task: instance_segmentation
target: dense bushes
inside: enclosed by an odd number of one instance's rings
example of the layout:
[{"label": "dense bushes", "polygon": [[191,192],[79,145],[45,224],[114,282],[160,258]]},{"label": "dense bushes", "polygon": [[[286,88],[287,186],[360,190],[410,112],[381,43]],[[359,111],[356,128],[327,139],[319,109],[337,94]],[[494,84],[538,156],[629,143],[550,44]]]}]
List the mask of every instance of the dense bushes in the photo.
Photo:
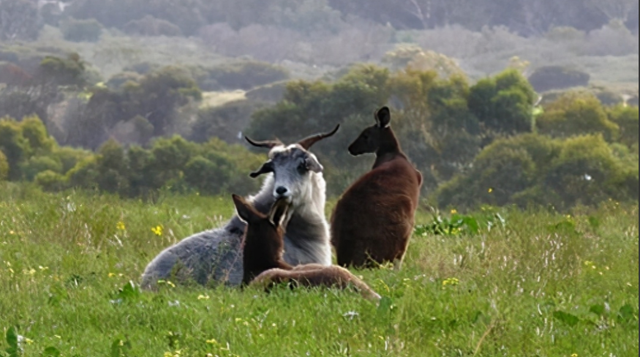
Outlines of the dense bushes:
[{"label": "dense bushes", "polygon": [[554,139],[534,134],[526,134],[507,139],[498,140],[484,149],[473,161],[472,169],[441,186],[437,193],[437,201],[440,206],[449,206],[459,208],[472,208],[483,204],[500,205],[515,203],[523,207],[532,204],[550,205],[560,209],[567,209],[577,204],[594,205],[608,199],[625,201],[637,199],[634,193],[638,185],[638,163],[630,167],[615,154],[613,148],[598,135],[577,136],[564,140]]},{"label": "dense bushes", "polygon": [[257,189],[260,181],[249,178],[248,173],[259,167],[264,159],[262,155],[251,154],[247,149],[239,145],[229,145],[217,139],[200,144],[189,142],[177,136],[155,140],[148,150],[137,145],[126,148],[113,140],[106,141],[95,154],[86,151],[59,146],[46,132],[43,124],[34,116],[19,122],[6,118],[0,121],[0,179],[34,181],[46,190],[60,190],[74,187],[99,190],[131,197],[150,195],[162,188],[178,191],[194,190],[203,194],[218,194],[231,191],[247,194]]},{"label": "dense bushes", "polygon": [[576,135],[601,133],[608,142],[618,138],[619,130],[619,126],[609,120],[605,111],[600,102],[595,96],[588,94],[577,93],[570,92],[559,97],[555,102],[551,103],[544,108],[544,113],[536,118],[536,124],[540,133],[556,137],[566,137]]},{"label": "dense bushes", "polygon": [[494,77],[481,80],[470,89],[468,103],[470,110],[487,129],[502,133],[510,134],[531,131],[532,106],[536,99],[535,92],[526,79],[516,70],[508,70]]},{"label": "dense bushes", "polygon": [[126,82],[117,90],[100,87],[93,88],[90,98],[82,110],[72,114],[65,124],[68,132],[67,144],[95,149],[111,136],[119,137],[123,142],[143,144],[152,137],[175,133],[179,125],[179,109],[191,102],[201,98],[201,93],[196,83],[187,72],[175,67],[166,67],[139,77],[139,81],[130,80]]},{"label": "dense bushes", "polygon": [[0,152],[0,181],[7,179],[9,172],[9,164],[7,159],[5,155],[1,150]]}]

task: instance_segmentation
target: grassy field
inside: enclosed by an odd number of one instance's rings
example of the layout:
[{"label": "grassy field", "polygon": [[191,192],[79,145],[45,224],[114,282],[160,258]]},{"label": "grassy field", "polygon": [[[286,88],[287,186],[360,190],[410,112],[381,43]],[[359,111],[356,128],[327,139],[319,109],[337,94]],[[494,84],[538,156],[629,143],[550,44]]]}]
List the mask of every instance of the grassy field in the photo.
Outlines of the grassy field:
[{"label": "grassy field", "polygon": [[[165,283],[157,293],[139,291],[136,284],[143,268],[161,249],[194,232],[222,224],[233,212],[229,197],[163,196],[154,203],[77,193],[45,194],[29,187],[0,184],[0,334],[0,355],[49,356],[481,356],[638,356],[638,206],[622,207],[611,201],[596,210],[581,209],[568,215],[544,211],[486,210],[469,215],[480,225],[475,234],[469,224],[459,226],[449,235],[432,235],[432,229],[417,229],[401,272],[388,269],[356,272],[384,297],[379,307],[354,293],[328,290],[294,291],[278,289],[270,295],[254,289],[183,287]],[[420,211],[418,224],[432,223],[431,215]],[[502,216],[504,227],[495,214]]]}]

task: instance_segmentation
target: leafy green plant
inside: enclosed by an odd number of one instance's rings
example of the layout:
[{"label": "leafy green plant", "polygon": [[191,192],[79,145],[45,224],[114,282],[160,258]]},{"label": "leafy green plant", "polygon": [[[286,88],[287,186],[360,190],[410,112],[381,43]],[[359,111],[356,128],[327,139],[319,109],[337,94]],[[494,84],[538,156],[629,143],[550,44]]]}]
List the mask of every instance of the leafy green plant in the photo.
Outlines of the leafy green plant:
[{"label": "leafy green plant", "polygon": [[434,235],[446,235],[450,236],[463,235],[474,235],[484,230],[490,231],[494,227],[505,227],[506,223],[505,219],[498,213],[485,213],[481,215],[465,215],[454,213],[449,217],[444,217],[437,211],[433,216],[431,223],[416,226],[413,233],[419,236]]}]

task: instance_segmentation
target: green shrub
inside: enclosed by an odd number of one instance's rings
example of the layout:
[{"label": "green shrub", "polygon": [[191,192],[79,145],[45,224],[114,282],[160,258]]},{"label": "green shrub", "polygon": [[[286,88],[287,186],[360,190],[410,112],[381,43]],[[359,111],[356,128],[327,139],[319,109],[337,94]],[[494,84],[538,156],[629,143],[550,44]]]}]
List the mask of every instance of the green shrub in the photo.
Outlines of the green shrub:
[{"label": "green shrub", "polygon": [[549,169],[544,178],[544,185],[554,191],[561,199],[564,208],[568,208],[580,203],[586,205],[595,205],[609,198],[623,196],[620,191],[620,181],[626,177],[622,166],[613,154],[611,149],[600,135],[589,135],[566,139],[558,156],[550,162]]},{"label": "green shrub", "polygon": [[580,86],[587,86],[591,77],[588,73],[570,67],[562,66],[544,66],[538,68],[529,76],[528,80],[537,92],[543,92],[554,89],[559,89]]},{"label": "green shrub", "polygon": [[[497,140],[483,149],[471,163],[471,168],[464,173],[441,185],[436,192],[436,197],[440,206],[452,206],[458,208],[476,207],[483,204],[500,205],[516,203],[526,206],[526,201],[537,197],[530,193],[548,170],[549,162],[559,155],[562,146],[561,142],[542,135],[532,134],[523,134],[517,136]],[[539,203],[548,202],[542,198]]]},{"label": "green shrub", "polygon": [[618,125],[620,132],[619,140],[628,146],[638,148],[640,126],[639,128],[639,111],[638,107],[618,105],[607,110],[607,114],[610,121]]},{"label": "green shrub", "polygon": [[42,155],[51,153],[57,146],[55,139],[48,134],[46,127],[42,121],[36,116],[24,117],[20,124],[23,136],[27,140],[32,153]]},{"label": "green shrub", "polygon": [[71,18],[69,18],[60,24],[60,28],[64,38],[69,41],[78,42],[97,42],[101,36],[102,30],[102,25],[95,19],[78,20]]},{"label": "green shrub", "polygon": [[30,156],[31,150],[28,142],[24,137],[19,123],[9,118],[0,119],[0,149],[6,158],[9,165],[9,180],[18,180],[21,176],[20,165]]},{"label": "green shrub", "polygon": [[439,205],[444,207],[449,206],[464,208],[481,204],[504,205],[510,202],[513,195],[530,187],[535,181],[536,166],[534,161],[526,150],[522,148],[512,148],[499,142],[495,143],[485,148],[476,158],[473,162],[473,168],[471,172],[442,185],[438,191],[437,196]]},{"label": "green shrub", "polygon": [[136,72],[130,71],[124,71],[114,75],[108,80],[106,84],[110,89],[114,90],[118,90],[123,87],[125,83],[130,82],[139,82],[142,76]]},{"label": "green shrub", "polygon": [[35,177],[34,181],[44,190],[53,192],[63,190],[66,186],[66,181],[65,176],[50,170],[46,170],[38,173]]},{"label": "green shrub", "polygon": [[37,78],[42,83],[56,85],[76,85],[81,86],[85,84],[84,71],[85,73],[85,65],[77,54],[72,54],[65,59],[53,56],[47,56],[42,60],[38,69]]},{"label": "green shrub", "polygon": [[198,190],[199,192],[213,195],[218,194],[224,191],[227,184],[233,171],[233,164],[220,155],[209,155],[209,159],[201,156],[197,156],[193,158],[185,165],[184,172],[184,179],[190,186]]},{"label": "green shrub", "polygon": [[540,133],[556,137],[568,137],[577,135],[601,133],[607,141],[611,141],[617,138],[619,129],[617,125],[609,120],[606,113],[599,100],[591,94],[584,94],[576,92],[571,92],[563,94],[558,100],[545,106],[543,113],[536,118],[536,127]]},{"label": "green shrub", "polygon": [[128,188],[128,179],[127,181],[128,167],[124,149],[118,143],[113,140],[109,140],[100,147],[97,157],[98,186],[101,190],[114,193],[125,192]]},{"label": "green shrub", "polygon": [[494,77],[480,80],[469,89],[468,105],[470,110],[487,129],[508,134],[526,132],[531,130],[532,107],[536,97],[534,90],[524,77],[517,70],[508,69]]},{"label": "green shrub", "polygon": [[66,179],[70,187],[94,189],[98,187],[97,181],[99,176],[97,158],[95,155],[81,160],[70,170],[66,174]]},{"label": "green shrub", "polygon": [[79,162],[93,155],[88,151],[67,146],[63,146],[56,149],[53,153],[54,157],[62,164],[61,173],[66,174],[70,170],[76,166]]},{"label": "green shrub", "polygon": [[0,181],[6,180],[8,178],[9,172],[9,164],[7,158],[4,153],[0,150]]},{"label": "green shrub", "polygon": [[24,179],[31,181],[35,178],[36,175],[44,171],[52,171],[58,173],[62,172],[62,164],[54,158],[47,156],[33,156],[23,164],[22,164],[20,168]]}]

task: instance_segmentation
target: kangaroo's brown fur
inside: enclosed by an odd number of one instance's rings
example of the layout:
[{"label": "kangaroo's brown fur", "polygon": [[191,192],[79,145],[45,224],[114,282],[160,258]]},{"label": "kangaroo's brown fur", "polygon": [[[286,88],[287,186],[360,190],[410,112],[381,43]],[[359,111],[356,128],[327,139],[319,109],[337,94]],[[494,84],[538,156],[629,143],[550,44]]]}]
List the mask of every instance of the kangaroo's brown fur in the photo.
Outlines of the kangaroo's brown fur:
[{"label": "kangaroo's brown fur", "polygon": [[348,147],[352,155],[375,152],[376,159],[372,169],[357,180],[345,191],[335,206],[331,219],[331,236],[332,244],[336,249],[338,265],[359,267],[370,266],[387,262],[393,262],[399,266],[404,256],[414,225],[414,216],[418,203],[422,180],[422,176],[408,160],[389,125],[390,113],[388,107],[383,107],[375,113],[376,124],[364,130],[356,140]]},{"label": "kangaroo's brown fur", "polygon": [[256,210],[240,196],[233,195],[233,200],[239,216],[248,223],[245,235],[245,241],[243,255],[243,266],[244,270],[243,285],[247,284],[261,286],[268,289],[275,284],[284,282],[291,283],[292,287],[298,286],[311,287],[317,286],[334,287],[342,289],[353,287],[360,291],[363,297],[379,301],[380,296],[370,288],[360,279],[345,269],[337,266],[326,266],[319,264],[306,264],[293,267],[282,260],[284,231],[282,228],[286,219],[287,203],[286,199],[277,200],[273,205],[267,215],[262,214]]},{"label": "kangaroo's brown fur", "polygon": [[346,269],[338,266],[324,266],[313,264],[308,264],[295,267],[291,270],[286,270],[278,268],[271,269],[264,272],[257,276],[250,284],[268,288],[275,284],[286,283],[290,283],[294,286],[314,287],[318,286],[331,287],[345,289],[352,287],[359,291],[363,297],[372,300],[378,300],[382,298],[365,283]]},{"label": "kangaroo's brown fur", "polygon": [[286,199],[280,199],[275,201],[267,215],[261,213],[241,197],[234,194],[232,197],[239,217],[247,222],[247,228],[245,233],[243,253],[243,276],[242,285],[246,285],[263,271],[274,268],[292,269],[282,258],[284,247],[283,237],[284,233],[283,224],[288,208],[288,203]]}]

